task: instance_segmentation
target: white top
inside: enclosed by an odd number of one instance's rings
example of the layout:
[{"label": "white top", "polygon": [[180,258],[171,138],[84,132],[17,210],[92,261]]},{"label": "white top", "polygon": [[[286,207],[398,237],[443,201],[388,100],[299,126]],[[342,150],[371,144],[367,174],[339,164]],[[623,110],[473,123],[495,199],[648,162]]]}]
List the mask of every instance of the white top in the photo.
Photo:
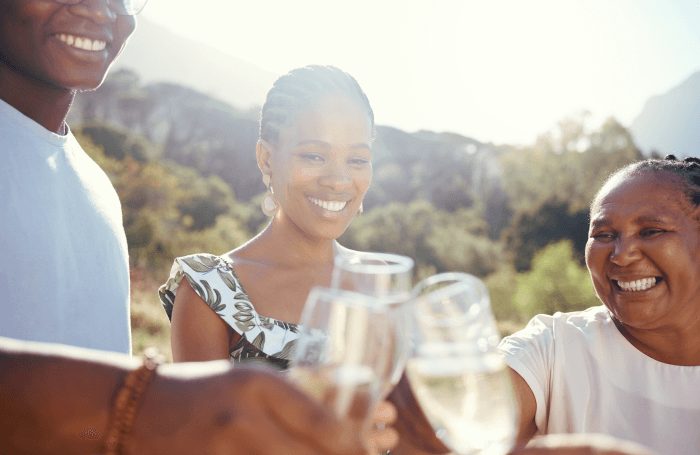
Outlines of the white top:
[{"label": "white top", "polygon": [[129,287],[128,253],[119,199],[107,176],[85,153],[70,132],[65,136],[59,136],[47,130],[0,99],[0,279],[0,336],[33,341],[52,342],[130,354]]},{"label": "white top", "polygon": [[700,454],[700,366],[680,366],[661,363],[645,355],[628,342],[615,326],[607,309],[602,305],[585,311],[533,317],[526,328],[504,339],[499,347],[508,365],[521,375],[532,389],[537,402],[536,423],[539,434],[570,433],[601,433],[643,444],[661,454]]}]

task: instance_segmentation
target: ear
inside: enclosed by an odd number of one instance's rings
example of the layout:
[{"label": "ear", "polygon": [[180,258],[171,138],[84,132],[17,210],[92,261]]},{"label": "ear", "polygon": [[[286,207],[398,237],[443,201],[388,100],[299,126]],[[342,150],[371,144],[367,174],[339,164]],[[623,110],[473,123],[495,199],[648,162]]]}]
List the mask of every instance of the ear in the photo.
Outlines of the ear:
[{"label": "ear", "polygon": [[257,162],[259,168],[263,174],[271,175],[271,167],[272,147],[267,141],[263,140],[259,140],[256,147]]}]

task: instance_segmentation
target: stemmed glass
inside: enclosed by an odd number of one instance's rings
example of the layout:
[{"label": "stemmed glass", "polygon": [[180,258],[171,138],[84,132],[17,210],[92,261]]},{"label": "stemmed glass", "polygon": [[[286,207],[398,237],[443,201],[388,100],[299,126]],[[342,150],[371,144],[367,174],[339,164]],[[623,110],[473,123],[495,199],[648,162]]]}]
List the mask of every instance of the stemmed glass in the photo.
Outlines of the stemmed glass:
[{"label": "stemmed glass", "polygon": [[385,397],[396,385],[400,379],[410,352],[409,346],[412,318],[409,308],[412,297],[412,274],[414,262],[411,258],[402,255],[383,253],[353,253],[336,255],[332,278],[331,287],[355,292],[375,297],[386,310],[385,323],[381,330],[390,332],[392,345],[389,350],[388,362],[384,367],[390,374],[382,373],[387,379],[383,387],[382,393]]},{"label": "stemmed glass", "polygon": [[355,426],[360,433],[367,427],[373,408],[381,399],[382,387],[390,373],[385,367],[393,342],[391,333],[384,328],[387,313],[386,308],[373,297],[343,290],[317,287],[310,292],[300,319],[300,336],[297,340],[289,378],[309,395],[330,409],[337,418]]},{"label": "stemmed glass", "polygon": [[433,276],[418,284],[414,290],[415,350],[406,367],[407,375],[415,395],[428,419],[445,445],[459,455],[476,454],[502,455],[506,453],[514,442],[517,430],[516,408],[513,388],[507,367],[495,349],[500,339],[490,307],[488,292],[483,282],[474,276],[458,273],[446,273]]}]

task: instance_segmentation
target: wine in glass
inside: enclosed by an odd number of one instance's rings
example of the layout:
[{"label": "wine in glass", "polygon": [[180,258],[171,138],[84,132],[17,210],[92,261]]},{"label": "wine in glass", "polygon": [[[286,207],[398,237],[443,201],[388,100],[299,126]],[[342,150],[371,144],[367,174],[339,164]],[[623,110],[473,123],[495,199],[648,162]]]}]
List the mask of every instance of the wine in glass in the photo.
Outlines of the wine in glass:
[{"label": "wine in glass", "polygon": [[470,275],[457,273],[444,273],[426,279],[415,288],[414,316],[416,344],[414,353],[407,363],[406,371],[413,391],[426,416],[436,431],[436,435],[454,452],[461,455],[476,454],[503,455],[513,446],[517,430],[516,404],[509,371],[501,357],[495,349],[500,339],[490,307],[487,289],[482,281]]},{"label": "wine in glass", "polygon": [[367,427],[373,408],[381,399],[382,384],[387,380],[385,370],[392,334],[383,327],[387,309],[371,296],[336,289],[316,287],[310,292],[300,319],[300,336],[297,341],[290,374],[290,379],[309,395],[331,410],[337,418],[355,426],[359,432]]},{"label": "wine in glass", "polygon": [[386,379],[381,395],[386,396],[395,387],[402,375],[410,350],[409,346],[412,320],[409,307],[412,296],[412,274],[414,262],[411,258],[396,254],[363,252],[338,254],[336,257],[332,276],[331,287],[350,291],[375,297],[380,304],[386,307],[387,312],[382,330],[390,332],[390,339],[393,344],[389,349],[390,355],[386,358],[388,362],[382,369],[390,371],[379,374]]}]

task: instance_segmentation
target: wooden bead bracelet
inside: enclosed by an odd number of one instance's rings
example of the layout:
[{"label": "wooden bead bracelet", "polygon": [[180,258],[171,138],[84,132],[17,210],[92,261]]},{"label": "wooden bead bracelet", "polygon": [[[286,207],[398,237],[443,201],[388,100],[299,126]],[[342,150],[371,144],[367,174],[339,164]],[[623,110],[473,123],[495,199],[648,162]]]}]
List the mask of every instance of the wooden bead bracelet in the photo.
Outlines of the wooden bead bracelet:
[{"label": "wooden bead bracelet", "polygon": [[143,356],[143,365],[127,375],[115,399],[110,421],[106,434],[103,454],[108,455],[117,455],[121,453],[123,438],[132,433],[139,406],[141,396],[155,374],[156,369],[162,358],[156,348],[147,348]]}]

